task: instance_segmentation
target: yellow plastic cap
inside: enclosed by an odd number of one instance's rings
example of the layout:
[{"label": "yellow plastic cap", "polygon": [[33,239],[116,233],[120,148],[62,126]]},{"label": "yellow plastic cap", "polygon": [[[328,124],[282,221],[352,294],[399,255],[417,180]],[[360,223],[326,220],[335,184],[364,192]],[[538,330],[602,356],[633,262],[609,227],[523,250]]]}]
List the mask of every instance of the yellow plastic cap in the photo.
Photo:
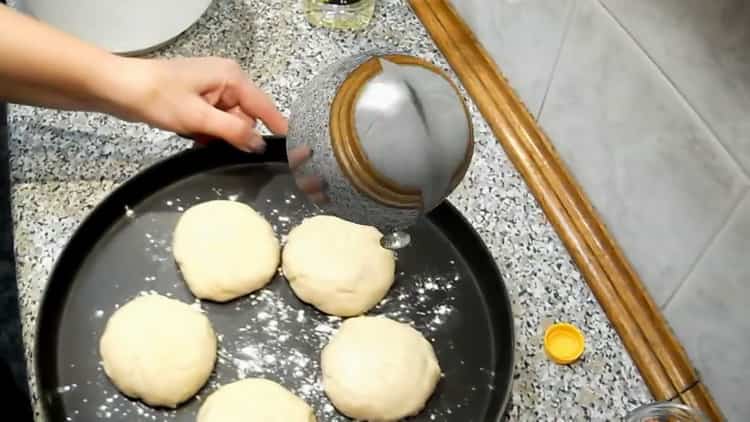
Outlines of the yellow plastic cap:
[{"label": "yellow plastic cap", "polygon": [[547,354],[551,360],[560,365],[568,365],[578,360],[583,353],[584,349],[584,337],[581,331],[576,327],[567,323],[552,324],[545,332],[544,341],[544,347]]}]

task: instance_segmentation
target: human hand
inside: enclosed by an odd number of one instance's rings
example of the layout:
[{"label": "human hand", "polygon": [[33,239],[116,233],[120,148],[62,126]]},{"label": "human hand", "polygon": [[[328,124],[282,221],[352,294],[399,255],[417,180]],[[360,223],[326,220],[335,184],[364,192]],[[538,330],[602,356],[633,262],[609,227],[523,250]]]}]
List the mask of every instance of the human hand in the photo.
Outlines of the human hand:
[{"label": "human hand", "polygon": [[312,157],[312,149],[306,145],[302,145],[292,149],[288,154],[288,162],[298,188],[313,202],[322,205],[330,201],[326,193],[327,185],[324,179],[320,176],[316,174],[308,174],[302,168],[307,161]]},{"label": "human hand", "polygon": [[114,79],[106,103],[101,107],[107,112],[125,120],[145,122],[153,126],[197,139],[216,138],[225,140],[239,149],[249,152],[264,152],[265,142],[255,128],[259,119],[275,134],[287,134],[287,121],[277,109],[270,98],[249,79],[236,62],[219,58],[186,58],[166,60],[126,58],[118,57]]}]

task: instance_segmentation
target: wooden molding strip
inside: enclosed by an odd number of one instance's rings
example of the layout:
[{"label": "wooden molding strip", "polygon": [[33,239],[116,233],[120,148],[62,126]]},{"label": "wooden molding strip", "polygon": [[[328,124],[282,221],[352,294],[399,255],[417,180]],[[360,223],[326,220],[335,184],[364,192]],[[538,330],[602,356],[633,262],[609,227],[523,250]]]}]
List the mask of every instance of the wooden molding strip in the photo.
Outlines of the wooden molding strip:
[{"label": "wooden molding strip", "polygon": [[721,412],[716,402],[711,398],[710,394],[705,386],[702,382],[700,382],[680,395],[681,400],[686,404],[694,408],[699,409],[712,420],[722,420]]},{"label": "wooden molding strip", "polygon": [[[671,400],[697,383],[698,377],[682,346],[674,335],[654,301],[576,182],[559,157],[551,143],[470,30],[446,0],[410,0],[413,9],[470,94],[513,163],[523,177],[563,241],[622,340],[656,400]],[[722,420],[721,414],[706,389],[691,390],[691,404],[699,408],[714,420]]]}]

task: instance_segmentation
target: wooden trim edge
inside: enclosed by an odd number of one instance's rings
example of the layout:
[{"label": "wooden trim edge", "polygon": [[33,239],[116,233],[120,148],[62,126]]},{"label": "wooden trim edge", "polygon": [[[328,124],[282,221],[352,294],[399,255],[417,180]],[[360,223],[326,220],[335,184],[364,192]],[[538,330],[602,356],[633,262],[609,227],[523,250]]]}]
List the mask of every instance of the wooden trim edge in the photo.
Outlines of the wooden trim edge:
[{"label": "wooden trim edge", "polygon": [[356,129],[354,105],[360,94],[364,85],[382,70],[379,61],[373,58],[361,64],[343,81],[331,105],[330,124],[331,145],[336,159],[341,169],[356,188],[382,204],[397,208],[421,208],[422,200],[420,192],[414,189],[403,188],[394,181],[380,174],[371,163],[363,151]]},{"label": "wooden trim edge", "polygon": [[685,351],[627,259],[556,152],[553,146],[471,31],[446,0],[410,0],[411,6],[471,96],[514,165],[518,169],[563,241],[617,332],[656,400],[668,400],[677,397],[702,411],[713,420],[723,420],[719,409],[705,387],[690,389],[700,380]]},{"label": "wooden trim edge", "polygon": [[695,386],[680,394],[680,398],[682,402],[694,408],[699,409],[703,412],[703,414],[711,420],[724,420],[720,409],[717,404],[712,398],[706,387],[702,382],[698,382]]}]

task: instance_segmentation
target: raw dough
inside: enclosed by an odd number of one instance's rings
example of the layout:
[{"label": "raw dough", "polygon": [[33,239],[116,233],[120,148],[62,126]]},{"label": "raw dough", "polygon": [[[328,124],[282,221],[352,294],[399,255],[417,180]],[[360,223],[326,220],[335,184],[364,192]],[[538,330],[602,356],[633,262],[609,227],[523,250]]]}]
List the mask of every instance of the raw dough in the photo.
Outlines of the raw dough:
[{"label": "raw dough", "polygon": [[374,227],[355,224],[333,216],[315,216],[304,221],[290,232],[283,253],[282,266],[285,277],[289,280],[291,288],[300,299],[327,313],[342,316],[352,316],[362,314],[377,304],[386,294],[393,284],[395,272],[395,261],[393,252],[380,246],[381,233]]},{"label": "raw dough", "polygon": [[174,407],[193,396],[207,381],[215,365],[217,342],[214,331],[207,317],[197,309],[179,301],[158,295],[146,295],[135,298],[120,308],[109,318],[100,341],[100,352],[105,373],[122,393],[133,398],[139,398],[149,405]]},{"label": "raw dough", "polygon": [[230,300],[250,293],[266,285],[276,272],[279,264],[280,248],[278,240],[270,224],[259,214],[246,204],[227,200],[216,200],[199,204],[188,209],[179,220],[174,233],[173,246],[173,253],[190,290],[197,297],[221,302]]},{"label": "raw dough", "polygon": [[346,320],[322,351],[321,362],[324,391],[337,409],[344,414],[356,420],[379,421],[395,421],[416,414],[423,409],[427,400],[433,392],[440,378],[441,370],[432,346],[419,332],[407,325],[382,317],[358,317]]},{"label": "raw dough", "polygon": [[315,422],[316,418],[311,408],[302,400],[277,383],[264,379],[254,378],[239,381],[223,386],[208,397],[198,412],[197,422]]}]

